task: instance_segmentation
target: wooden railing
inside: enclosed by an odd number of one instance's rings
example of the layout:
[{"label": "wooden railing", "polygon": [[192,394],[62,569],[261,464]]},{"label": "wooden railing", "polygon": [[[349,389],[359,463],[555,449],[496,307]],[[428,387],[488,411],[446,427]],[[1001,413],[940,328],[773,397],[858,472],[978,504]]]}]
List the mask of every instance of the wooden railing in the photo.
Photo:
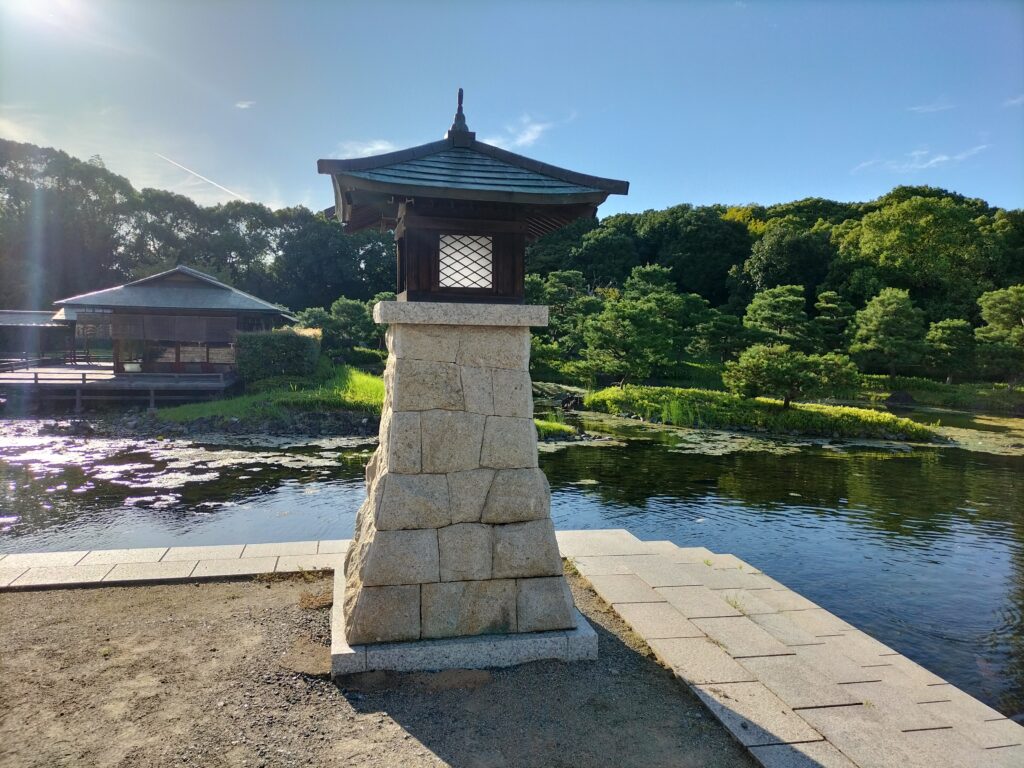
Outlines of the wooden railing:
[{"label": "wooden railing", "polygon": [[135,373],[114,375],[111,371],[69,371],[10,371],[0,372],[0,383],[21,384],[59,384],[70,385],[103,382],[126,381],[143,386],[148,384],[157,387],[166,383],[186,384],[215,383],[223,386],[226,382],[225,373]]}]

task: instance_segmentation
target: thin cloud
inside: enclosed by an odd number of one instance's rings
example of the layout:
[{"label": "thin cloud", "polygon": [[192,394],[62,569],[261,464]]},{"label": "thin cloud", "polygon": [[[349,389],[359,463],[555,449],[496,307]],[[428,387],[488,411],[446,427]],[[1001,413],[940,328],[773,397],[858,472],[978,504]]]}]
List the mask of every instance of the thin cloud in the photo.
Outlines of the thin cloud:
[{"label": "thin cloud", "polygon": [[910,152],[900,159],[882,160],[875,159],[861,162],[851,170],[850,174],[857,174],[870,168],[879,168],[896,173],[908,173],[928,170],[957,164],[984,151],[991,146],[987,144],[979,144],[957,153],[952,154],[944,153],[934,153],[926,149],[919,149]]},{"label": "thin cloud", "polygon": [[1024,93],[1015,97],[1009,98],[1004,101],[1003,106],[1008,107],[1020,106],[1024,105]]},{"label": "thin cloud", "polygon": [[235,108],[242,110],[247,110],[254,106],[256,102],[249,100],[241,100],[243,101],[238,101],[234,104]]},{"label": "thin cloud", "polygon": [[537,142],[554,124],[534,120],[528,115],[523,114],[515,124],[506,127],[506,135],[485,138],[483,142],[504,148],[523,148],[531,146]]},{"label": "thin cloud", "polygon": [[153,152],[156,156],[181,169],[198,179],[219,189],[245,202],[251,202],[249,199],[196,172],[177,162],[159,153]]},{"label": "thin cloud", "polygon": [[390,141],[382,139],[375,139],[367,141],[347,141],[340,144],[337,149],[336,156],[344,158],[363,157],[391,152],[396,150],[397,146]]},{"label": "thin cloud", "polygon": [[36,120],[32,115],[26,115],[20,119],[0,115],[0,136],[16,142],[26,143],[43,144],[47,142],[43,134],[35,124]]},{"label": "thin cloud", "polygon": [[908,107],[908,111],[920,114],[924,114],[935,113],[954,109],[955,105],[944,99],[941,99],[931,103]]}]

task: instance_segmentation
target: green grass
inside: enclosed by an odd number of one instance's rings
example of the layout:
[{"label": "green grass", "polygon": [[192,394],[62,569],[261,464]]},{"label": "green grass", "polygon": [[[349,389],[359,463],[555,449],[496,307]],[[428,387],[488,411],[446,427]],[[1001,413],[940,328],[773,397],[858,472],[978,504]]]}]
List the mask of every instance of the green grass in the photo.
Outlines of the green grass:
[{"label": "green grass", "polygon": [[1024,406],[1024,390],[1012,389],[1005,384],[984,382],[972,382],[951,384],[920,377],[891,377],[882,375],[861,375],[861,391],[856,399],[872,403],[884,402],[894,391],[907,391],[919,405],[945,408],[988,411],[998,413],[1008,413]]},{"label": "green grass", "polygon": [[613,414],[636,414],[648,419],[655,417],[668,424],[700,428],[745,429],[780,434],[851,437],[894,438],[927,441],[938,439],[938,433],[928,427],[888,413],[859,408],[808,403],[795,403],[788,409],[783,409],[781,401],[765,398],[745,399],[729,393],[709,390],[627,385],[623,387],[610,387],[587,395],[585,402],[586,408]]},{"label": "green grass", "polygon": [[281,379],[265,380],[250,387],[250,392],[237,397],[165,408],[157,412],[160,418],[175,422],[184,422],[209,418],[270,418],[282,416],[290,411],[313,412],[354,412],[379,414],[384,398],[383,380],[379,377],[347,366],[328,367],[326,371],[322,365],[316,375],[309,380]]},{"label": "green grass", "polygon": [[[236,397],[164,408],[158,411],[158,417],[169,422],[183,423],[203,419],[270,419],[283,417],[290,412],[350,412],[379,414],[383,405],[384,387],[382,378],[349,366],[333,366],[323,358],[315,375],[307,380],[284,377],[263,380],[250,385],[247,393]],[[575,435],[575,429],[555,420],[534,419],[540,439]]]},{"label": "green grass", "polygon": [[572,436],[576,434],[576,430],[570,426],[556,421],[541,419],[534,419],[539,438],[542,439]]}]

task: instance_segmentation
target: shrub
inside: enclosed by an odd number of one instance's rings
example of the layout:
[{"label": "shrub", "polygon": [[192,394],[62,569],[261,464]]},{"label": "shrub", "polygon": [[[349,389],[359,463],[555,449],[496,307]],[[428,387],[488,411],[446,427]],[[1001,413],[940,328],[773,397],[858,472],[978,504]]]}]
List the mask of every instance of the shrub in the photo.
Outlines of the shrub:
[{"label": "shrub", "polygon": [[244,382],[250,382],[273,377],[308,377],[315,373],[320,354],[321,338],[319,329],[304,329],[282,328],[270,332],[240,333],[236,341],[236,355],[238,372]]}]

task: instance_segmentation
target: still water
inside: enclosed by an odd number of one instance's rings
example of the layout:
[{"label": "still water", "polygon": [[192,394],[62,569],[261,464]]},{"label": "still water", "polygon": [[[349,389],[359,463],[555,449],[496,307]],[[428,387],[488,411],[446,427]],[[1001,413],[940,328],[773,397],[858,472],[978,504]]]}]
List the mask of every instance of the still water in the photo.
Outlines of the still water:
[{"label": "still water", "polygon": [[[619,441],[544,450],[540,462],[552,485],[552,514],[557,528],[626,528],[643,539],[669,539],[682,546],[702,545],[719,552],[732,552],[1012,717],[1024,717],[1024,456],[948,447],[834,444],[624,426],[614,425]],[[363,497],[362,468],[373,446],[341,439],[294,445],[197,445],[182,441],[105,440],[39,436],[33,423],[1,422],[0,427],[0,552],[276,541],[351,537],[355,513]],[[1008,428],[1024,431],[1023,421]]]}]

